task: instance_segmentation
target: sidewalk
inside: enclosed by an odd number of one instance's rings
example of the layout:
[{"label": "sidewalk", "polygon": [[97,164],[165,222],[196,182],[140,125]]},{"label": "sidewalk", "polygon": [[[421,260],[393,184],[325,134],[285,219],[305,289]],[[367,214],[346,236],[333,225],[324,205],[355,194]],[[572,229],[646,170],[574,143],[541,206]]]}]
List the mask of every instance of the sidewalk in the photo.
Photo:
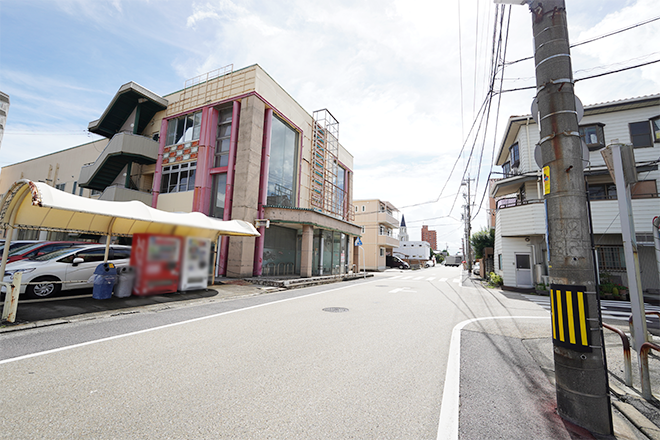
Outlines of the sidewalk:
[{"label": "sidewalk", "polygon": [[[633,384],[629,387],[624,384],[624,358],[623,345],[619,335],[604,328],[606,358],[609,374],[614,432],[617,439],[660,439],[660,401],[656,399],[660,394],[660,353],[652,352],[649,357],[650,381],[655,396],[652,402],[646,401],[642,396],[638,357],[636,351],[631,351]],[[553,346],[547,323],[528,323],[509,327],[499,323],[479,329],[480,332],[502,335],[519,339],[532,357],[538,367],[545,375],[554,389],[555,382],[554,369]],[[516,292],[499,291],[510,299],[527,300]],[[625,333],[630,338],[628,325],[624,320],[614,325]],[[578,427],[574,438],[589,438],[580,433]],[[476,277],[471,277],[472,283],[479,285],[481,281]],[[654,343],[660,343],[660,337],[652,336]],[[564,423],[568,428],[570,424]]]}]

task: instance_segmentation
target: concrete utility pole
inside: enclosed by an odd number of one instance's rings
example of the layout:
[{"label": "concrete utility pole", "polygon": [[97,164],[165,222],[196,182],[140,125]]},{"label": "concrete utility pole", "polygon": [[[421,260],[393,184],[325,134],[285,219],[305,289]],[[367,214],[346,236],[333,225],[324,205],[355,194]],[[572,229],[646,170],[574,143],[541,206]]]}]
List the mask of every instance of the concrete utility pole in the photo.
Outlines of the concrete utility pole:
[{"label": "concrete utility pole", "polygon": [[613,431],[599,300],[594,272],[587,213],[582,148],[579,133],[564,0],[528,0],[533,20],[537,92],[544,182],[548,237],[548,259],[552,293],[554,355],[558,412],[562,417],[598,434],[611,435]]},{"label": "concrete utility pole", "polygon": [[471,237],[471,230],[470,191],[470,179],[468,178],[462,182],[462,186],[465,185],[467,186],[467,194],[463,196],[466,197],[466,202],[464,215],[465,217],[465,245],[464,256],[466,263],[468,272],[471,272],[472,268],[472,257],[470,237]]}]

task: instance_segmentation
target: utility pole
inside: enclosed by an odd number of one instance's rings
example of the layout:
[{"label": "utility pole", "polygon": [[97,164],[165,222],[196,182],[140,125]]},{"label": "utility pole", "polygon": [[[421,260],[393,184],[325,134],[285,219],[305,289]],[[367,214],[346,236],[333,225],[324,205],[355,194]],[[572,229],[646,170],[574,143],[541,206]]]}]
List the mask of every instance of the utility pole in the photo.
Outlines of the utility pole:
[{"label": "utility pole", "polygon": [[464,255],[467,266],[468,273],[472,271],[472,256],[470,239],[471,235],[471,218],[470,203],[471,205],[470,196],[470,180],[468,176],[468,179],[464,180],[461,185],[467,187],[467,194],[463,194],[466,199],[466,202],[464,214],[465,218],[465,244]]},{"label": "utility pole", "polygon": [[563,417],[597,434],[609,435],[613,433],[606,362],[603,342],[599,300],[593,267],[594,263],[590,246],[590,233],[587,215],[582,146],[578,130],[578,121],[570,55],[565,4],[563,0],[528,0],[533,20],[537,93],[540,127],[540,144],[543,167],[548,241],[548,259],[551,288],[555,372],[558,413]]},{"label": "utility pole", "polygon": [[532,13],[538,113],[540,136],[539,145],[543,170],[549,274],[551,287],[552,324],[557,402],[557,409],[560,416],[597,434],[612,435],[613,431],[606,360],[603,342],[601,313],[591,249],[581,145],[570,56],[565,4],[564,0],[494,0],[495,3],[528,4]]}]

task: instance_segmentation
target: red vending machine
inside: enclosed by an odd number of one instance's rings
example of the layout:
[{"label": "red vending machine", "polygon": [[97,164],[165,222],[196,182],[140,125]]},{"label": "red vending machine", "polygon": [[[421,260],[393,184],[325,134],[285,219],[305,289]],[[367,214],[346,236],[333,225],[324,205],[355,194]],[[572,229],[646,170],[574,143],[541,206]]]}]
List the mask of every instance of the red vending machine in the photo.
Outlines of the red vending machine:
[{"label": "red vending machine", "polygon": [[136,268],[136,279],[132,294],[140,296],[177,292],[180,278],[182,241],[180,237],[167,235],[149,234],[134,234],[132,247],[130,265]]}]

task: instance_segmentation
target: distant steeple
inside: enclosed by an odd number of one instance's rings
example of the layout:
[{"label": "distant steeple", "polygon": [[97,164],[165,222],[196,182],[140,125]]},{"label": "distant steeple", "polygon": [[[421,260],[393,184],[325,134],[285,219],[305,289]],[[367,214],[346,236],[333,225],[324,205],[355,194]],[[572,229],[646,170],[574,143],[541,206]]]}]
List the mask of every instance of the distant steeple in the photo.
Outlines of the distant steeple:
[{"label": "distant steeple", "polygon": [[409,241],[409,238],[407,233],[407,229],[405,221],[405,218],[402,214],[399,231],[399,240],[402,241]]}]

